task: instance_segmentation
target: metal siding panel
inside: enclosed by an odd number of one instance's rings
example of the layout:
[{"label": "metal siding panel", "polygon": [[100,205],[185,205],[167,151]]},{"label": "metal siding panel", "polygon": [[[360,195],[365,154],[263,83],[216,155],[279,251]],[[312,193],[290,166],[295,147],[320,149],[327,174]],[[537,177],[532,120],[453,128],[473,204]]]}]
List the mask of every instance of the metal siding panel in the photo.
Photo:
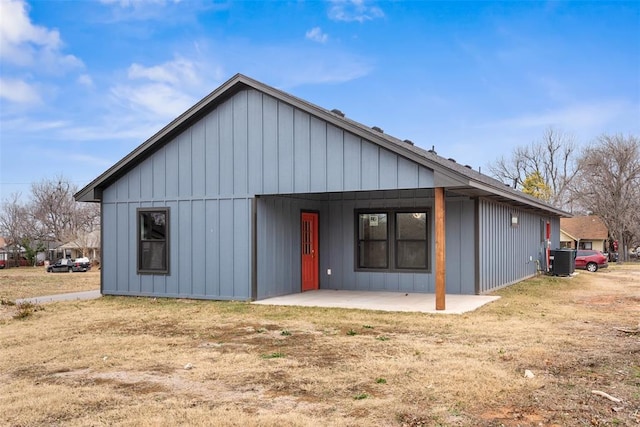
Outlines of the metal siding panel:
[{"label": "metal siding panel", "polygon": [[327,127],[326,123],[311,116],[310,123],[310,156],[311,160],[310,167],[310,190],[316,192],[326,191],[327,186]]},{"label": "metal siding panel", "polygon": [[[348,281],[352,283],[357,283],[357,274],[354,267],[355,259],[355,218],[354,213],[357,206],[356,201],[352,200],[345,200],[341,205],[341,215],[342,225],[341,229],[342,247],[342,255],[340,266],[342,272],[342,276]],[[365,286],[369,286],[368,282]]]},{"label": "metal siding panel", "polygon": [[191,134],[190,129],[184,132],[177,138],[176,142],[178,146],[178,189],[180,197],[189,197],[192,193],[192,176],[191,171],[192,161],[191,138]]},{"label": "metal siding panel", "polygon": [[234,218],[233,231],[233,266],[234,270],[233,275],[233,297],[239,299],[249,299],[251,295],[250,276],[251,261],[250,252],[250,204],[248,199],[235,199],[233,207],[233,212]]},{"label": "metal siding panel", "polygon": [[166,176],[168,177],[166,180],[166,198],[174,198],[178,197],[178,170],[178,145],[172,142],[165,146],[166,154]]},{"label": "metal siding panel", "polygon": [[205,200],[205,222],[206,226],[205,231],[205,255],[206,260],[205,264],[206,284],[205,294],[209,297],[216,297],[220,296],[220,282],[219,267],[221,263],[220,256],[220,241],[219,237],[220,233],[219,214],[219,201],[215,200]]},{"label": "metal siding panel", "polygon": [[[112,185],[104,189],[102,202],[103,204],[116,202],[117,200],[117,190],[116,185]],[[124,178],[120,178],[123,180],[127,179],[126,177],[122,177]]]},{"label": "metal siding panel", "polygon": [[268,227],[268,221],[270,217],[270,199],[260,197],[257,201],[257,225],[256,229],[257,235],[257,273],[258,285],[257,283],[258,293],[257,298],[262,299],[269,296],[275,295],[273,273],[273,269],[268,267],[273,253],[270,246],[274,244],[269,238],[269,231],[272,227]]},{"label": "metal siding panel", "polygon": [[153,198],[153,160],[149,158],[144,160],[136,169],[138,173],[138,177],[139,181],[138,185],[130,186],[129,189],[129,200],[148,200]]},{"label": "metal siding panel", "polygon": [[344,153],[343,152],[343,142],[344,134],[342,130],[332,125],[327,125],[327,191],[340,191],[344,189],[343,170]]},{"label": "metal siding panel", "polygon": [[434,188],[434,175],[433,171],[422,166],[419,166],[418,171],[419,188]]},{"label": "metal siding panel", "polygon": [[411,161],[402,157],[398,157],[398,188],[415,188],[419,186],[419,181],[418,164]]},{"label": "metal siding panel", "polygon": [[333,288],[340,289],[346,289],[345,286],[351,278],[347,278],[344,274],[342,264],[345,258],[351,255],[345,253],[342,243],[342,237],[344,233],[343,229],[344,225],[342,219],[342,207],[340,202],[331,202],[329,208],[329,223],[328,227],[329,240],[328,257],[330,261],[329,269],[332,268],[332,278]]},{"label": "metal siding panel", "polygon": [[360,180],[361,174],[360,170],[361,166],[361,139],[349,133],[345,133],[344,138],[344,188],[347,190],[357,190],[361,189],[361,184]]},{"label": "metal siding panel", "polygon": [[421,293],[434,293],[433,278],[432,280],[433,275],[425,273],[426,274],[412,274],[414,281],[414,292]]},{"label": "metal siding panel", "polygon": [[141,196],[141,172],[139,168],[135,168],[127,173],[123,179],[122,186],[118,186],[118,200],[124,201],[133,200],[140,200]]},{"label": "metal siding panel", "polygon": [[[510,206],[491,202],[484,200],[479,201],[479,236],[480,242],[479,251],[479,291],[483,293],[517,282],[535,274],[535,263],[528,260],[539,252],[539,216]],[[520,225],[516,227],[510,227],[511,213],[518,215]]]},{"label": "metal siding panel", "polygon": [[227,101],[218,107],[219,113],[220,156],[219,158],[220,176],[220,195],[225,196],[229,196],[233,194],[234,186],[233,182],[234,176],[234,172],[233,168],[234,164],[233,129],[233,110],[231,101]]},{"label": "metal siding panel", "polygon": [[252,89],[248,94],[248,152],[248,190],[250,194],[259,194],[263,192],[263,123],[262,94]]},{"label": "metal siding panel", "polygon": [[234,230],[235,226],[234,209],[234,204],[233,200],[224,199],[220,201],[220,254],[221,258],[220,263],[220,297],[231,299],[234,295],[234,261],[231,257],[235,255],[234,240]]},{"label": "metal siding panel", "polygon": [[380,152],[380,189],[393,189],[398,187],[398,179],[397,155],[387,150],[381,149]]},{"label": "metal siding panel", "polygon": [[328,229],[329,231],[329,206],[323,202],[316,207],[320,214],[319,223],[319,251],[320,261],[319,265],[320,271],[319,276],[319,287],[322,289],[333,289],[333,275],[328,275],[327,270],[330,266],[330,257],[328,249],[330,248],[330,243]]},{"label": "metal siding panel", "polygon": [[191,201],[178,201],[178,211],[173,214],[178,216],[174,222],[178,229],[178,233],[177,240],[174,241],[178,248],[176,262],[172,263],[177,267],[175,273],[178,277],[178,282],[179,286],[178,293],[183,296],[192,295],[192,267],[191,263],[192,257],[192,230]]},{"label": "metal siding panel", "polygon": [[267,194],[274,194],[278,193],[278,181],[279,177],[278,166],[278,120],[277,101],[269,96],[263,96],[263,145],[263,191]]},{"label": "metal siding panel", "polygon": [[145,295],[152,295],[154,291],[154,277],[156,276],[150,275],[141,275],[137,277],[139,277],[140,285],[140,294]]},{"label": "metal siding panel", "polygon": [[380,290],[393,292],[398,291],[399,287],[399,278],[402,273],[388,273],[384,275],[384,282],[382,287]]},{"label": "metal siding panel", "polygon": [[285,252],[289,255],[287,259],[288,268],[285,272],[285,276],[283,283],[288,293],[301,292],[301,265],[300,236],[301,230],[300,219],[301,201],[294,201],[289,205],[290,219],[285,225],[288,228],[284,234],[289,239],[284,242]]},{"label": "metal siding panel", "polygon": [[164,198],[166,195],[166,188],[165,184],[166,174],[166,151],[164,147],[155,153],[152,157],[152,172],[153,180],[152,184],[153,192],[153,198]]},{"label": "metal siding panel", "polygon": [[461,287],[461,274],[460,270],[463,260],[461,257],[461,229],[460,202],[453,202],[450,201],[446,203],[446,257],[447,261],[446,266],[446,293],[459,294]]},{"label": "metal siding panel", "polygon": [[119,269],[117,251],[117,241],[118,233],[113,231],[117,230],[118,221],[117,209],[117,205],[113,203],[106,203],[102,202],[102,224],[103,230],[110,230],[102,235],[102,246],[101,261],[103,266],[107,265],[110,268],[103,268],[101,272],[102,274],[102,281],[101,286],[103,293],[108,294],[117,291],[117,273]]},{"label": "metal siding panel", "polygon": [[560,219],[559,217],[555,217],[550,219],[551,227],[551,242],[552,248],[559,248],[560,246]]},{"label": "metal siding panel", "polygon": [[294,130],[293,121],[293,108],[279,101],[278,106],[278,187],[279,193],[289,193],[293,192],[294,170],[294,153],[293,134]]},{"label": "metal siding panel", "polygon": [[361,145],[361,150],[362,154],[361,159],[361,184],[363,190],[371,189],[371,190],[379,188],[379,154],[380,148],[376,145],[367,141],[363,141]]},{"label": "metal siding panel", "polygon": [[478,257],[478,290],[480,293],[484,293],[484,280],[485,276],[484,261],[484,233],[485,225],[484,223],[486,216],[484,213],[485,205],[483,200],[477,200],[478,208],[478,229],[477,233]]},{"label": "metal siding panel", "polygon": [[246,195],[248,191],[248,100],[246,91],[241,91],[233,97],[233,148],[234,152],[233,157],[234,161],[233,166],[233,192],[234,196],[239,196]]},{"label": "metal siding panel", "polygon": [[294,117],[294,192],[299,193],[310,192],[310,165],[311,161],[310,152],[310,115],[299,110],[294,110]]},{"label": "metal siding panel", "polygon": [[220,165],[219,142],[219,116],[217,111],[214,111],[204,118],[205,125],[205,180],[206,194],[209,196],[215,196],[219,194],[219,169]]},{"label": "metal siding panel", "polygon": [[206,176],[205,167],[205,160],[206,156],[205,145],[205,121],[200,121],[193,125],[191,134],[192,146],[191,171],[192,181],[192,196],[197,197],[203,197],[206,193],[204,176]]},{"label": "metal siding panel", "polygon": [[154,295],[164,295],[167,293],[166,290],[166,276],[162,275],[155,275],[153,276],[152,277],[152,291]]},{"label": "metal siding panel", "polygon": [[146,206],[143,203],[129,203],[128,208],[129,212],[128,216],[129,222],[129,235],[128,239],[129,267],[127,270],[129,274],[128,279],[128,290],[130,294],[138,295],[141,291],[141,275],[137,274],[137,252],[138,248],[137,235],[137,208]]},{"label": "metal siding panel", "polygon": [[[126,178],[116,182],[113,186],[115,187],[115,191],[116,195],[115,200],[118,201],[125,201],[129,199],[129,193],[128,189],[129,183],[132,177],[128,176]],[[140,186],[139,175],[139,170],[138,173],[138,178],[137,182],[138,187]]]},{"label": "metal siding panel", "polygon": [[380,273],[365,272],[359,272],[354,274],[355,283],[351,286],[354,290],[363,291],[371,290],[372,282],[377,281],[378,283],[383,282],[382,278]]},{"label": "metal siding panel", "polygon": [[130,241],[135,234],[130,228],[128,204],[119,202],[116,206],[117,211],[116,228],[115,232],[116,236],[116,254],[117,260],[116,291],[122,293],[128,293],[129,290],[128,283],[131,254],[129,252]]},{"label": "metal siding panel", "polygon": [[413,274],[400,274],[398,277],[398,291],[405,292],[414,292],[414,279],[415,279]]},{"label": "metal siding panel", "polygon": [[275,243],[275,253],[279,253],[281,257],[276,257],[275,268],[275,279],[276,291],[279,295],[285,293],[287,288],[285,284],[286,277],[289,270],[289,254],[285,245],[286,238],[285,233],[287,226],[291,221],[290,212],[285,209],[285,202],[282,198],[275,199],[273,214],[276,216],[272,219],[276,225],[273,230],[276,236],[272,236]]},{"label": "metal siding panel", "polygon": [[170,209],[169,240],[169,249],[170,275],[161,276],[165,278],[165,295],[170,296],[178,296],[179,294],[179,255],[179,235],[180,237],[179,223],[180,219],[178,202],[174,201],[167,202],[159,201],[154,205],[157,207],[167,207]]},{"label": "metal siding panel", "polygon": [[192,277],[191,281],[192,285],[192,294],[199,296],[206,296],[206,265],[208,261],[206,257],[206,241],[207,227],[206,218],[205,201],[201,200],[194,200],[191,204],[191,237],[190,239],[192,244],[191,248],[190,267]]},{"label": "metal siding panel", "polygon": [[474,240],[476,235],[475,228],[475,204],[473,200],[467,200],[462,203],[462,214],[460,226],[461,226],[461,252],[460,256],[461,264],[461,294],[475,294],[475,245]]}]

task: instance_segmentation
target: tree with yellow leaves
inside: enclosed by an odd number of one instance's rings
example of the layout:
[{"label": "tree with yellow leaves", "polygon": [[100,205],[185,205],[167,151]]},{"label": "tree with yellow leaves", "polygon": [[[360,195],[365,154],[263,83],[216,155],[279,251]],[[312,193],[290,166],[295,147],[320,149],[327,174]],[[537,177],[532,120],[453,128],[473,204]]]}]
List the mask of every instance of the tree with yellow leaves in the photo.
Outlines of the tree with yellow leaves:
[{"label": "tree with yellow leaves", "polygon": [[532,173],[526,176],[523,183],[523,193],[527,194],[544,201],[549,202],[552,195],[552,191],[549,185],[547,185],[541,173],[537,170]]}]

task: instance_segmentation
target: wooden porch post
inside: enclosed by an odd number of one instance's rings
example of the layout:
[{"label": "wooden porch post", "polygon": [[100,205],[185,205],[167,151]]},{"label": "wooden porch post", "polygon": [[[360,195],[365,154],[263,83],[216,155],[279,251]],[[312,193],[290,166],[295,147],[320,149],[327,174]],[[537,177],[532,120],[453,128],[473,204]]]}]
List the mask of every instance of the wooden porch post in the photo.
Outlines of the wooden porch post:
[{"label": "wooden porch post", "polygon": [[435,276],[436,310],[445,310],[446,279],[446,257],[445,252],[446,248],[445,223],[445,192],[443,187],[437,187],[435,191]]}]

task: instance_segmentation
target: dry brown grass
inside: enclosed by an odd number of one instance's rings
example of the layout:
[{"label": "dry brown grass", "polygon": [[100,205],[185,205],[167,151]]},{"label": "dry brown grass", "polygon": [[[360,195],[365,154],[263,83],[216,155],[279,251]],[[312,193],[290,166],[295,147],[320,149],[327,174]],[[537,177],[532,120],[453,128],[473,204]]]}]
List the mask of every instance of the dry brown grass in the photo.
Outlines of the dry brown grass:
[{"label": "dry brown grass", "polygon": [[[637,425],[640,421],[640,335],[618,331],[616,326],[634,330],[640,321],[640,265],[613,266],[596,274],[582,273],[571,279],[537,278],[503,290],[501,299],[468,315],[434,315],[317,308],[274,307],[235,303],[107,297],[94,301],[54,303],[20,321],[7,316],[0,323],[0,425],[165,425],[354,426],[358,425],[416,426]],[[618,404],[591,393],[596,388],[623,400]],[[530,369],[536,378],[525,379],[523,370]]]},{"label": "dry brown grass", "polygon": [[98,269],[94,268],[87,272],[65,273],[46,273],[45,267],[21,267],[17,268],[0,269],[0,298],[11,300],[57,294],[92,290],[100,288],[100,273]]}]

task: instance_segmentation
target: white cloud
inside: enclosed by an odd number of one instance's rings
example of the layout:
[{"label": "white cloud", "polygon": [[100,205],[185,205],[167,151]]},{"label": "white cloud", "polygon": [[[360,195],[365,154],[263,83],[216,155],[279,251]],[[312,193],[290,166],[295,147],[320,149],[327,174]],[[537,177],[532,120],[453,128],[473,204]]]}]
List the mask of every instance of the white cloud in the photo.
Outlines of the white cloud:
[{"label": "white cloud", "polygon": [[78,77],[77,81],[80,85],[85,86],[90,88],[94,86],[94,84],[93,80],[90,75],[86,74],[83,74]]},{"label": "white cloud", "polygon": [[588,104],[579,104],[569,105],[561,108],[523,115],[494,123],[491,125],[499,127],[503,126],[519,128],[533,128],[551,126],[557,126],[568,129],[597,128],[602,126],[613,120],[618,116],[626,114],[629,110],[628,103],[612,100]]},{"label": "white cloud", "polygon": [[328,39],[328,35],[325,33],[323,33],[320,27],[315,27],[310,30],[306,32],[305,37],[310,40],[320,43],[325,43]]},{"label": "white cloud", "polygon": [[167,84],[157,83],[151,83],[138,86],[124,85],[115,86],[112,90],[112,94],[126,105],[135,110],[142,109],[160,117],[171,119],[177,116],[186,110],[194,103],[194,99],[190,96],[182,91]]},{"label": "white cloud", "polygon": [[37,89],[32,85],[20,79],[0,77],[0,99],[5,99],[11,102],[22,104],[37,104],[41,102],[41,99]]},{"label": "white cloud", "polygon": [[110,91],[120,105],[139,112],[150,113],[157,118],[172,119],[186,110],[200,97],[212,89],[203,82],[200,70],[207,69],[207,75],[216,74],[209,71],[216,68],[201,66],[198,62],[181,57],[176,57],[175,59],[158,65],[146,66],[135,63],[130,66],[127,71],[128,81],[114,86]]},{"label": "white cloud", "polygon": [[331,0],[331,6],[328,15],[330,19],[337,21],[352,22],[356,21],[361,23],[367,21],[385,17],[384,13],[381,8],[374,6],[370,6],[366,4],[365,0]]},{"label": "white cloud", "polygon": [[5,60],[13,62],[22,63],[28,60],[27,56],[33,52],[20,52],[20,48],[30,44],[42,47],[51,50],[55,50],[59,48],[61,43],[59,34],[57,30],[49,30],[44,27],[33,25],[28,16],[28,7],[23,1],[17,0],[2,1],[2,9],[3,19],[0,28],[0,56]]},{"label": "white cloud", "polygon": [[[165,0],[100,0],[101,3],[108,5],[117,5],[122,8],[136,8],[140,7],[144,5],[163,5],[169,2]],[[179,3],[181,0],[172,0],[171,3]]]},{"label": "white cloud", "polygon": [[130,66],[128,70],[128,77],[131,79],[147,79],[155,82],[159,82],[174,85],[191,85],[198,84],[200,80],[197,74],[196,65],[191,61],[177,56],[176,59],[157,66],[145,67],[139,64],[135,63]]},{"label": "white cloud", "polygon": [[30,67],[51,72],[58,72],[67,70],[77,67],[82,67],[83,63],[76,56],[61,54],[62,42],[59,32],[55,29],[51,29],[33,24],[28,15],[28,6],[23,0],[3,0],[0,4],[3,17],[0,29],[0,58],[7,63],[20,67]]}]

